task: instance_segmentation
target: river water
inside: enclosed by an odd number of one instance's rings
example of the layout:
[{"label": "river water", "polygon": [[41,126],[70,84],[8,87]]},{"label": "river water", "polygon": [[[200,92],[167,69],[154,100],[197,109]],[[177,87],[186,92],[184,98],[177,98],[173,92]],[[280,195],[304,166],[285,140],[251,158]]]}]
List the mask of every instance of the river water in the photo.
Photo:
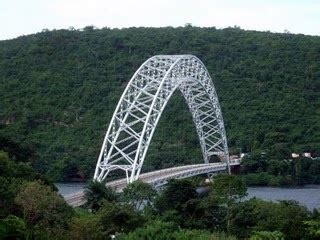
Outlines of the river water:
[{"label": "river water", "polygon": [[64,197],[80,191],[83,190],[86,185],[86,183],[55,183],[55,185],[58,189],[59,193]]},{"label": "river water", "polygon": [[320,185],[307,185],[303,186],[286,188],[288,187],[248,187],[248,198],[256,197],[261,199],[273,201],[282,200],[295,200],[301,204],[306,206],[309,210],[313,210],[315,208],[320,209]]},{"label": "river water", "polygon": [[[320,208],[320,185],[307,185],[299,187],[248,187],[248,198],[256,197],[261,199],[273,201],[282,200],[294,200],[298,201],[301,205],[305,205],[309,210],[313,210],[315,208]],[[86,184],[84,183],[56,183],[56,185],[59,190],[59,192],[62,196],[66,196],[79,191],[83,190]]]}]

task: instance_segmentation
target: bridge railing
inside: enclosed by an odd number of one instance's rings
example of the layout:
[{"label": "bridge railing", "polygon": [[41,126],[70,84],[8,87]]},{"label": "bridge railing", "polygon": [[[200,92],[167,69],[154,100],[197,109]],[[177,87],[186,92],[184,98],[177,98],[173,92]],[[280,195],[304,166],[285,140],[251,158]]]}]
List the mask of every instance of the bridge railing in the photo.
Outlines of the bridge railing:
[{"label": "bridge railing", "polygon": [[[140,180],[144,180],[156,176],[168,176],[168,174],[177,172],[178,171],[184,171],[184,170],[188,171],[194,169],[211,167],[224,165],[226,168],[226,163],[218,162],[220,163],[209,163],[188,165],[175,167],[174,168],[164,169],[146,173],[141,174],[139,178]],[[106,186],[113,187],[120,186],[128,184],[127,183],[126,179],[120,179],[107,183]],[[230,160],[230,165],[236,165],[240,164],[240,159],[233,159],[235,160]]]},{"label": "bridge railing", "polygon": [[[205,167],[219,165],[222,163],[209,163],[207,164],[197,164],[180,166],[172,168],[159,170],[141,174],[139,178],[139,179],[144,180],[142,179],[148,178],[154,176],[163,175],[167,175],[168,173],[175,172],[178,170],[185,170],[202,167]],[[111,187],[116,185],[126,183],[126,179],[119,179],[106,184],[107,186],[111,186]]]},{"label": "bridge railing", "polygon": [[[226,164],[221,164],[221,163],[219,164],[212,164],[203,166],[199,165],[195,168],[191,170],[187,169],[182,171],[172,171],[171,173],[164,175],[160,175],[158,178],[153,179],[154,181],[158,181],[163,179],[178,178],[186,176],[190,176],[197,175],[202,173],[206,173],[211,171],[215,171],[220,170],[218,171],[225,170],[226,170]],[[157,175],[155,176],[157,177]]]},{"label": "bridge railing", "polygon": [[155,171],[142,174],[141,175],[145,176],[143,177],[148,177],[149,175],[153,175],[158,174],[165,173],[175,170],[180,169],[178,170],[182,170],[196,167],[203,166],[209,166],[213,164],[214,163],[210,163],[208,164],[199,164],[187,165],[175,167],[176,168],[164,169]]}]

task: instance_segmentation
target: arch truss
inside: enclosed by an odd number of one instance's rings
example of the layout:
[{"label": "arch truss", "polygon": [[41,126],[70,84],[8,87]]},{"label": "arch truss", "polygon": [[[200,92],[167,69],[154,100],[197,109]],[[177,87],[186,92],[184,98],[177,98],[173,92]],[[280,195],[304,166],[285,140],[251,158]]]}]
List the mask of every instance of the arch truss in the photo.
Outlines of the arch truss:
[{"label": "arch truss", "polygon": [[211,155],[218,155],[223,162],[226,162],[230,170],[229,157],[226,137],[223,119],[214,85],[206,68],[202,62],[196,57],[192,55],[158,55],[152,57],[142,64],[132,77],[128,84],[119,101],[110,123],[102,145],[95,172],[94,179],[98,181],[103,181],[111,171],[122,169],[126,174],[127,182],[131,182],[138,179],[149,145],[158,122],[165,107],[170,98],[176,89],[180,90],[187,104],[192,115],[199,139],[202,151],[204,162],[209,163]]}]

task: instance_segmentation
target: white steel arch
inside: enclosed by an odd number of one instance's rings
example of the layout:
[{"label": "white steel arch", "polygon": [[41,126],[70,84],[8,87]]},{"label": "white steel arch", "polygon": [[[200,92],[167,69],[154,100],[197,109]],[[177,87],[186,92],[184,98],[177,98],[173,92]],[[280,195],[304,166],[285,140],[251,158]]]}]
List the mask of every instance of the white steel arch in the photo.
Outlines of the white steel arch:
[{"label": "white steel arch", "polygon": [[204,64],[196,57],[192,55],[157,55],[150,58],[140,66],[129,82],[119,101],[110,123],[102,145],[95,172],[94,179],[98,181],[103,181],[111,171],[120,169],[126,172],[127,182],[132,182],[138,179],[149,145],[158,122],[163,111],[167,103],[171,96],[177,88],[181,91],[192,114],[201,146],[204,162],[209,163],[210,156],[214,155],[218,155],[222,161],[227,163],[228,168],[230,172],[228,147],[223,119],[216,92],[210,76]]}]

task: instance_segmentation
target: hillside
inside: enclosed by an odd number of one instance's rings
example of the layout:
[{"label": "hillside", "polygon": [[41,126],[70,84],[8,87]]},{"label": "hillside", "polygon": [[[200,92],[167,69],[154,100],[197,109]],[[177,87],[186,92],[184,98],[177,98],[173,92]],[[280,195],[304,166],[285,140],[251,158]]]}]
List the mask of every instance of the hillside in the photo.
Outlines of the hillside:
[{"label": "hillside", "polygon": [[[281,159],[289,156],[292,151],[296,152],[309,151],[319,154],[320,150],[320,37],[264,32],[246,31],[236,28],[218,30],[214,28],[202,28],[187,26],[178,28],[163,28],[95,29],[87,26],[83,31],[71,30],[45,31],[41,33],[6,41],[0,41],[0,136],[23,145],[38,153],[34,164],[38,170],[45,173],[54,180],[69,180],[78,176],[88,177],[92,176],[96,161],[108,123],[123,90],[136,69],[148,58],[157,54],[192,54],[197,56],[203,61],[213,78],[222,108],[230,148],[232,152],[246,151],[266,151],[271,158]],[[146,159],[144,170],[167,167],[174,165],[201,161],[201,153],[192,119],[180,95],[176,94],[168,105],[157,129]]]}]

